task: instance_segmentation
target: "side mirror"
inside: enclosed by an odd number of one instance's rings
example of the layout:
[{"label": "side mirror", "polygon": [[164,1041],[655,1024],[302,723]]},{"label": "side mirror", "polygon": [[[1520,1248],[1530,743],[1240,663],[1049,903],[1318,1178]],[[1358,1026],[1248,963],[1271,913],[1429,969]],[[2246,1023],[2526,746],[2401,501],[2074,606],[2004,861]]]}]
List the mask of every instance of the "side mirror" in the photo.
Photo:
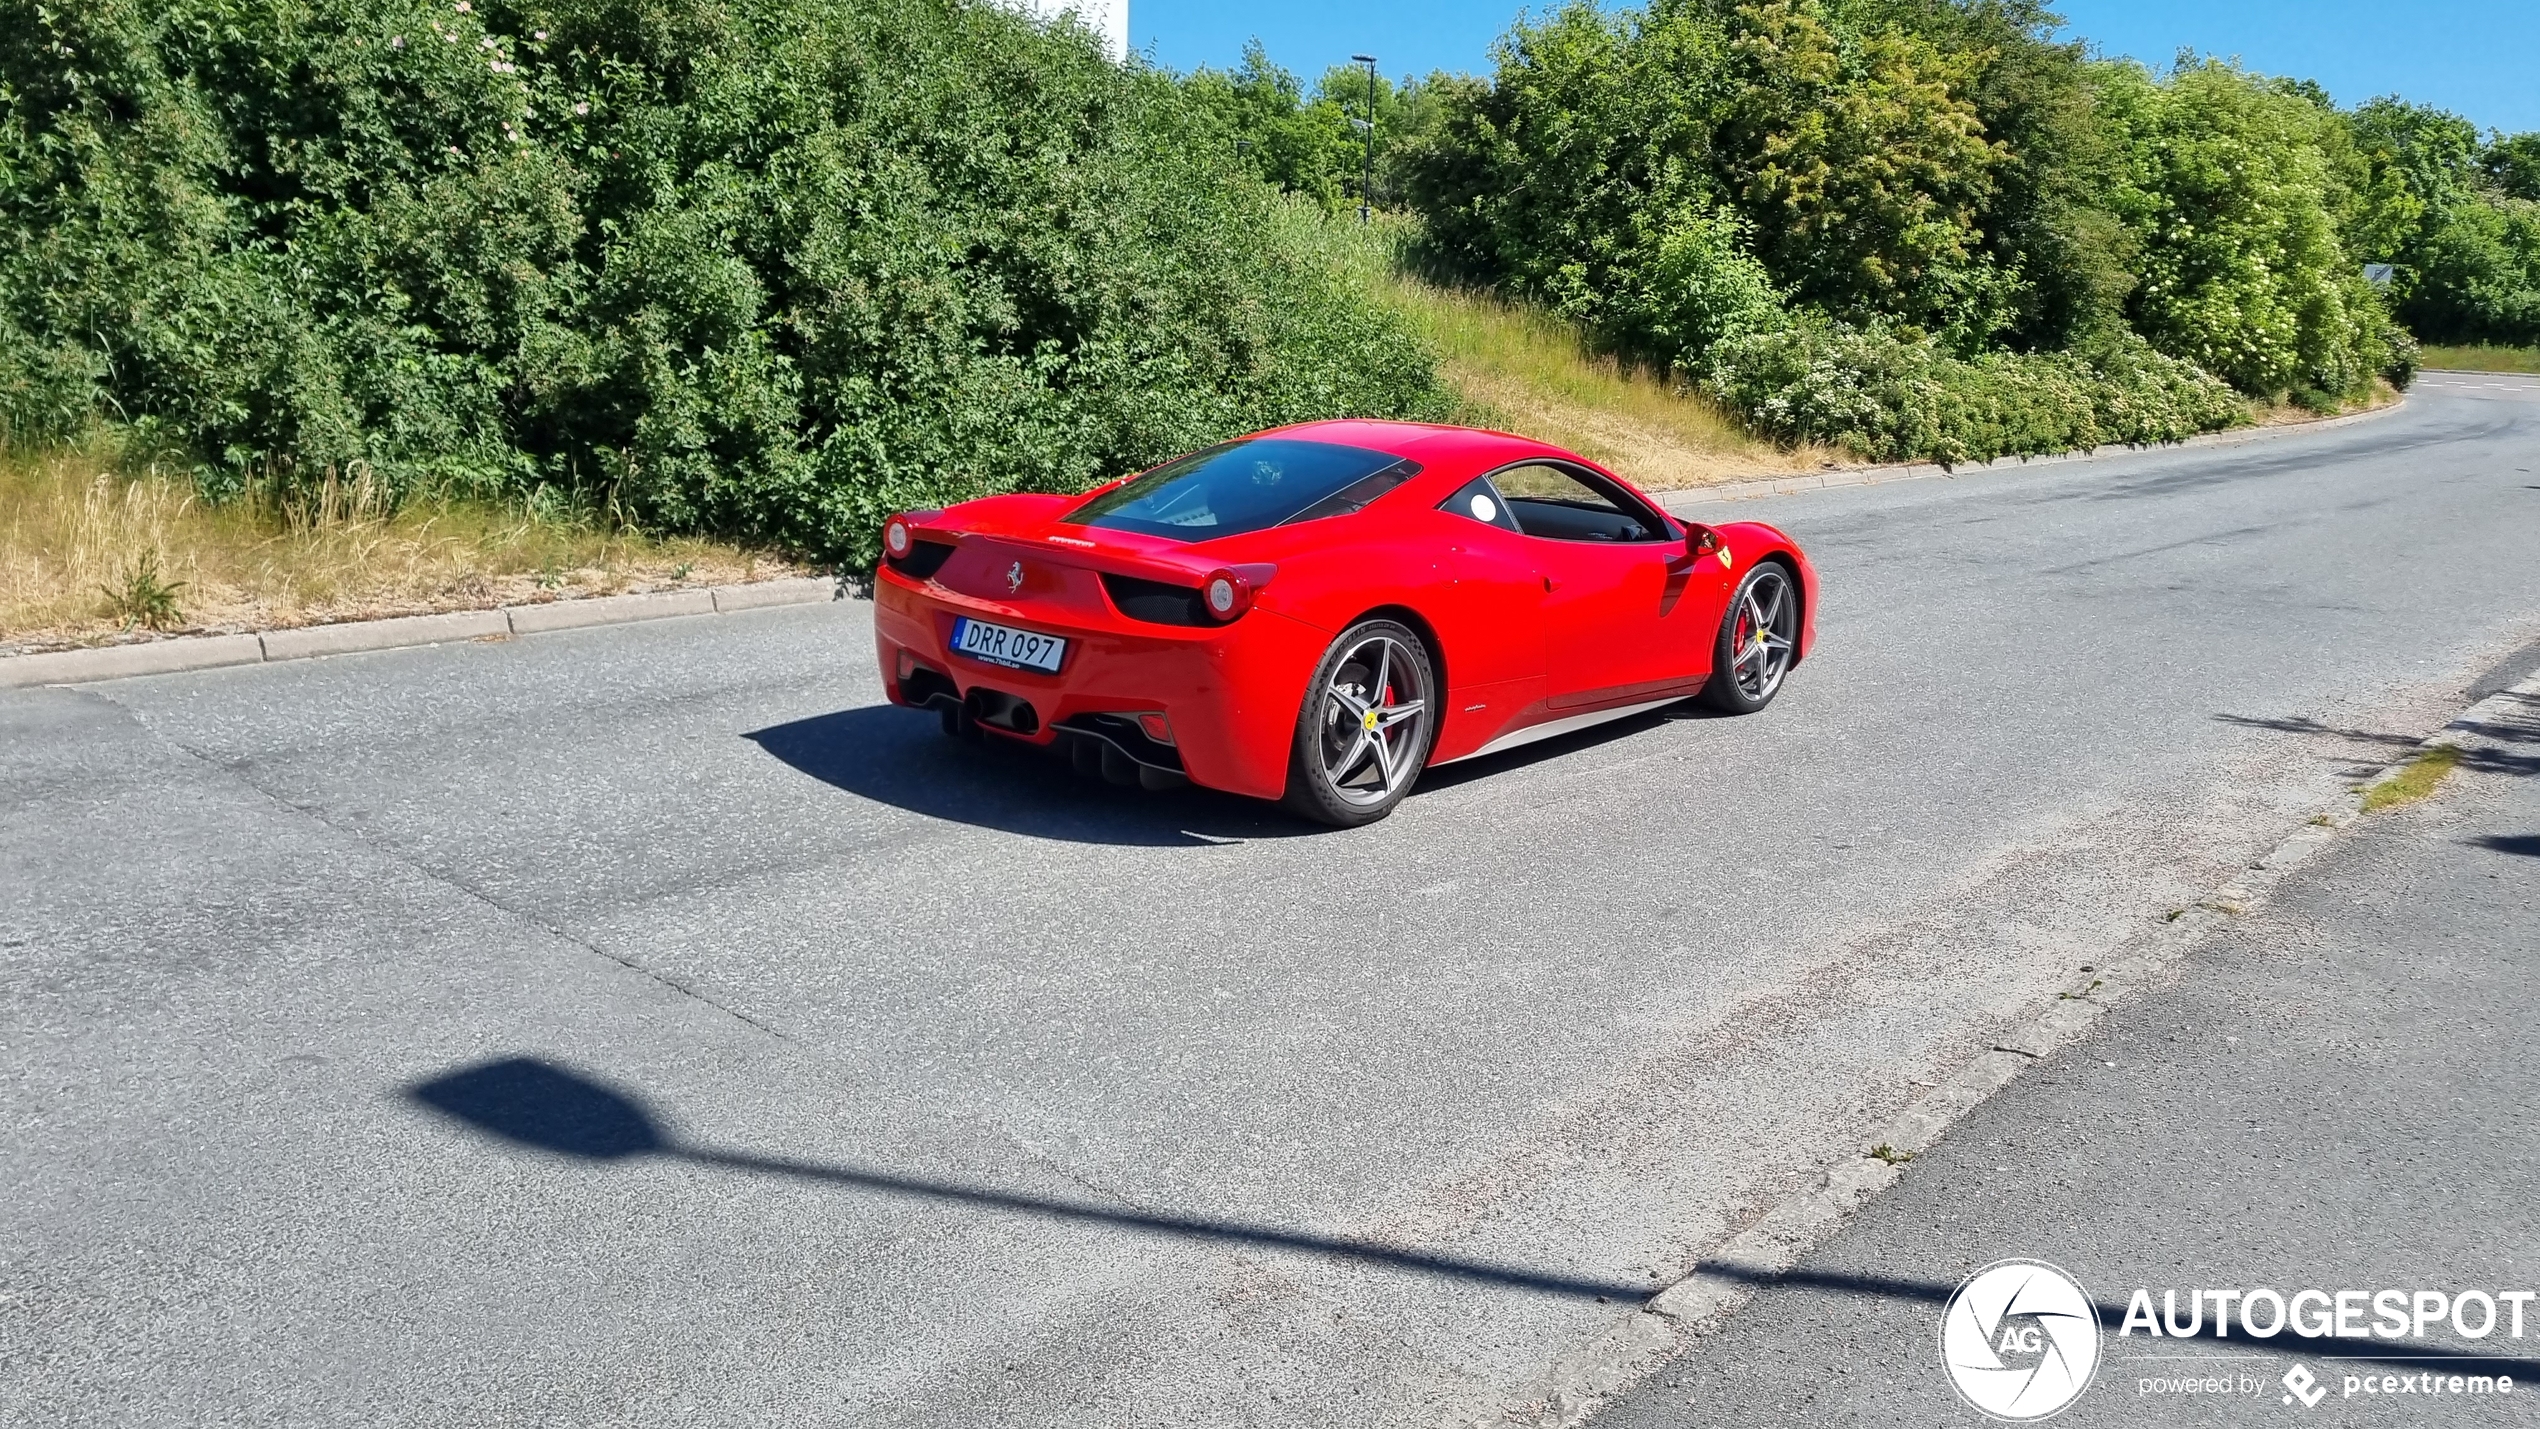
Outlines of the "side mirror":
[{"label": "side mirror", "polygon": [[1689,556],[1697,559],[1713,554],[1723,546],[1723,539],[1716,530],[1702,523],[1686,522],[1687,536],[1686,547]]}]

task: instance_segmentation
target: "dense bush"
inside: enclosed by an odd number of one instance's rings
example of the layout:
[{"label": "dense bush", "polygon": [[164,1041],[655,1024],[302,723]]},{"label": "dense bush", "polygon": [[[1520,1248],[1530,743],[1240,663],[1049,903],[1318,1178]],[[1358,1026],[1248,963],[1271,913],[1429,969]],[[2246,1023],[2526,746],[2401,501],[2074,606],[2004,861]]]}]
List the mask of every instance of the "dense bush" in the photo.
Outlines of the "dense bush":
[{"label": "dense bush", "polygon": [[[1590,6],[1573,3],[1539,24],[1521,23],[1501,42],[1496,80],[1459,86],[1442,95],[1442,111],[1430,134],[1407,143],[1409,199],[1425,220],[1428,257],[1444,276],[1500,287],[1512,295],[1550,302],[1606,340],[1666,361],[1676,355],[1666,337],[1641,330],[1641,320],[1658,312],[1649,295],[1663,285],[1650,273],[1663,232],[1678,216],[1708,226],[1723,209],[1708,150],[1724,83],[1719,36],[1627,13],[1610,17]],[[1607,311],[1609,295],[1625,295],[1619,311]]]},{"label": "dense bush", "polygon": [[[2412,373],[2417,347],[2391,310],[2440,335],[2517,341],[2540,301],[2540,209],[2510,195],[2540,182],[2540,137],[2480,143],[2465,122],[2385,100],[2341,113],[2316,86],[2185,59],[2168,73],[2090,59],[2037,0],[1655,0],[1632,11],[1573,1],[1508,31],[1489,81],[1432,79],[1388,131],[1386,166],[1425,225],[1423,260],[1436,276],[1547,304],[1625,359],[1699,375],[1778,434],[1822,438],[1845,432],[1883,454],[2043,450],[2062,441],[2151,439],[2242,419],[2245,411],[2199,368],[2249,396],[2329,407]],[[2387,294],[2363,274],[2372,260],[2401,267]],[[1270,134],[1269,120],[1244,120],[1229,132]]]},{"label": "dense bush", "polygon": [[1996,352],[1969,359],[1951,355],[1932,340],[1813,321],[1779,331],[1726,340],[1710,349],[1705,389],[1764,433],[1787,442],[1810,441],[1842,446],[1881,460],[1923,459],[1953,464],[2119,443],[2165,443],[2246,420],[2246,404],[2228,386],[2189,363],[2162,355],[2131,334],[2106,335],[2062,351],[2026,354]]},{"label": "dense bush", "polygon": [[2102,109],[2121,138],[2128,165],[2115,202],[2141,240],[2131,312],[2134,327],[2164,352],[2187,358],[2249,393],[2354,392],[2395,362],[2394,331],[2379,299],[2341,238],[2338,213],[2358,201],[2337,171],[2336,153],[2345,139],[2336,114],[2308,94],[2211,61],[2184,67],[2160,82],[2133,65],[2108,65],[2102,77]]},{"label": "dense bush", "polygon": [[1589,312],[1583,295],[1642,294],[1667,234],[1706,214],[1735,223],[1743,251],[1795,306],[1861,325],[1884,321],[1938,334],[1956,351],[2058,345],[2118,321],[2130,237],[2097,195],[2115,176],[2078,47],[2049,43],[2050,20],[2031,3],[1959,5],[1936,0],[1657,0],[1646,11],[1609,13],[1576,2],[1505,37],[1491,84],[1436,88],[1437,116],[1409,145],[1408,192],[1429,222],[1437,263],[1468,279],[1563,302],[1600,331],[1662,363],[1678,357],[1671,335],[1641,322],[1637,297],[1613,313]]},{"label": "dense bush", "polygon": [[1767,328],[1755,296],[1768,292],[1791,311],[1911,344],[1927,333],[1958,357],[2096,342],[2130,324],[2161,350],[2198,362],[2253,394],[2356,390],[2395,361],[2393,330],[2344,241],[2352,151],[2335,113],[2306,92],[2209,62],[2158,79],[2133,64],[2095,64],[2050,38],[2053,20],[2033,4],[1911,0],[1654,0],[1646,11],[1609,14],[1579,3],[1510,31],[1490,87],[1447,91],[1414,173],[1439,260],[1465,277],[1556,302],[1613,345],[1660,364],[1692,363],[1717,338]]},{"label": "dense bush", "polygon": [[1606,346],[1625,348],[1676,366],[1725,339],[1779,330],[1791,322],[1783,297],[1762,264],[1745,250],[1743,225],[1731,214],[1686,206],[1647,214],[1634,224],[1635,261],[1608,274],[1605,288],[1592,287],[1580,266],[1564,267],[1545,284],[1558,309],[1582,324]]},{"label": "dense bush", "polygon": [[16,440],[59,433],[106,412],[198,453],[215,492],[363,467],[398,489],[563,493],[659,525],[771,539],[824,555],[864,554],[885,510],[1010,487],[1071,485],[1271,422],[1342,413],[1431,415],[1444,404],[1424,355],[1318,248],[1319,214],[1239,175],[1169,78],[1107,63],[1089,36],[962,0],[605,0],[551,10],[526,0],[113,0],[66,7],[0,0],[0,414]]},{"label": "dense bush", "polygon": [[2484,195],[2441,211],[2439,222],[2429,223],[2405,252],[2411,260],[2409,290],[2401,312],[2414,327],[2435,342],[2540,346],[2540,202]]},{"label": "dense bush", "polygon": [[2428,340],[2452,343],[2540,344],[2540,201],[2540,133],[2498,137],[2483,146],[2467,121],[2439,110],[2383,98],[2359,107],[2351,118],[2358,158],[2374,200],[2353,244],[2369,258],[2396,265],[2394,287],[2399,315]]}]

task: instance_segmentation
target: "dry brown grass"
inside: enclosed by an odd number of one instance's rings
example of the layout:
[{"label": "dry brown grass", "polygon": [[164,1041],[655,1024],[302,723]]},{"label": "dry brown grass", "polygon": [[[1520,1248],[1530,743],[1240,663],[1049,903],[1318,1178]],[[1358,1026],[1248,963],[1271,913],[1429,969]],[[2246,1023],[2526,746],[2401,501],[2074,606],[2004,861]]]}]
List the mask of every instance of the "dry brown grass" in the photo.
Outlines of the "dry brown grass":
[{"label": "dry brown grass", "polygon": [[160,623],[168,633],[261,629],[692,585],[721,584],[804,572],[796,566],[723,543],[613,533],[491,505],[419,503],[392,514],[367,486],[331,487],[312,501],[282,507],[246,502],[209,506],[178,476],[126,469],[109,446],[0,456],[0,653],[141,638],[151,622],[153,589],[163,594]]},{"label": "dry brown grass", "polygon": [[2250,404],[2252,424],[2262,427],[2299,424],[2324,420],[2333,417],[2380,409],[2402,400],[2403,394],[2386,380],[2375,378],[2369,394],[2360,399],[2348,399],[2334,412],[2322,412],[2289,401],[2273,402],[2253,400]]},{"label": "dry brown grass", "polygon": [[1404,277],[1387,278],[1384,292],[1442,358],[1442,371],[1463,398],[1470,423],[1506,429],[1576,451],[1651,490],[1678,489],[1746,477],[1822,469],[1855,461],[1836,450],[1812,447],[1786,451],[1750,436],[1708,400],[1584,350],[1575,329],[1549,314],[1479,294],[1444,289]]}]

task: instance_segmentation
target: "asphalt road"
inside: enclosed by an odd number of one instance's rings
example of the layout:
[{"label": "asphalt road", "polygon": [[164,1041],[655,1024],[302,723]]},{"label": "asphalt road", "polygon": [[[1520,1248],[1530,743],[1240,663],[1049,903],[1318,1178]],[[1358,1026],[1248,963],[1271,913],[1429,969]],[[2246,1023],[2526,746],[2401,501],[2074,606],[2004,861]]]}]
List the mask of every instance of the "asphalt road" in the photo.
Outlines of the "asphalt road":
[{"label": "asphalt road", "polygon": [[881,706],[859,602],[0,695],[0,1419],[33,1423],[1431,1424],[1491,1418],[1548,1363],[1838,1156],[2127,934],[2208,891],[2397,746],[2443,723],[2478,673],[2540,631],[2540,386],[2432,379],[2400,415],[2263,442],[1741,503],[1805,540],[1826,577],[1822,648],[1762,717],[1652,719],[1442,772],[1380,826],[1333,834],[1211,794],[1135,795],[941,740],[928,717]]},{"label": "asphalt road", "polygon": [[[2183,957],[2175,985],[2120,1005],[2089,1035],[1978,1108],[1889,1191],[1722,1328],[1595,1419],[1596,1429],[1780,1426],[1984,1425],[1947,1385],[1936,1348],[1942,1303],[1969,1274],[1999,1258],[2039,1258],[2069,1271],[2108,1312],[2099,1372],[2058,1425],[2416,1424],[2471,1426],[2540,1423],[2540,1313],[2516,1319],[2495,1293],[2540,1289],[2540,1147],[2531,1136],[2531,1069],[2540,1059],[2540,696],[2522,695],[2492,727],[2496,738],[2429,804],[2373,817],[2279,887],[2269,901]],[[2385,1337],[2377,1315],[2352,1337],[2217,1334],[2210,1312],[2190,1318],[2185,1296],[2191,1288],[2382,1289],[2485,1294],[2500,1313],[2435,1311],[2424,1336]],[[2116,1336],[2136,1289],[2194,1337]],[[2467,1394],[2470,1375],[2511,1377],[2511,1394]],[[2287,1374],[2309,1380],[2313,1403],[2290,1404]]]}]

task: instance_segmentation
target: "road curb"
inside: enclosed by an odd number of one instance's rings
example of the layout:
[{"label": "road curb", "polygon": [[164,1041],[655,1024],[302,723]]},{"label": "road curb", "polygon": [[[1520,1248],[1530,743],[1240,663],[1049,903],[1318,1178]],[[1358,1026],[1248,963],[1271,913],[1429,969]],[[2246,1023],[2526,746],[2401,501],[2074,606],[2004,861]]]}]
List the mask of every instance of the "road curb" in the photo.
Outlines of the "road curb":
[{"label": "road curb", "polygon": [[674,616],[714,613],[714,607],[710,591],[694,590],[568,600],[506,609],[513,634],[528,634]]},{"label": "road curb", "polygon": [[504,611],[496,608],[266,631],[260,637],[264,660],[275,661],[505,635],[511,631]]},{"label": "road curb", "polygon": [[840,599],[842,588],[830,577],[805,577],[701,589],[589,598],[282,629],[256,633],[187,637],[0,658],[0,688],[87,683],[136,676],[521,635],[680,616],[726,613]]},{"label": "road curb", "polygon": [[2198,434],[2170,444],[2107,444],[2081,451],[2025,456],[2007,456],[1980,463],[1947,464],[1920,462],[1861,467],[1781,477],[1762,477],[1652,493],[1670,514],[1712,503],[1939,477],[1961,477],[1980,473],[2095,460],[2116,456],[2157,451],[2239,445],[2331,429],[2378,419],[2403,410],[2408,400],[2404,393],[2398,401],[2363,412],[2306,422]]},{"label": "road curb", "polygon": [[2436,746],[2510,753],[2526,738],[2496,733],[2540,720],[2540,674],[2472,704],[2411,752],[2356,786],[2341,803],[2283,837],[2238,878],[2119,944],[2101,971],[2077,981],[1867,1138],[1863,1152],[1828,1166],[1818,1185],[1787,1198],[1704,1256],[1692,1270],[1527,1383],[1505,1413],[1474,1421],[1470,1429],[1573,1429],[1699,1337],[1715,1333],[1727,1318],[1905,1173],[1905,1164],[1943,1138],[1950,1127],[2028,1068],[2085,1035],[2112,1007],[2161,979],[2190,948],[2262,898],[2361,819],[2364,793]]},{"label": "road curb", "polygon": [[190,638],[13,657],[0,661],[0,687],[108,679],[257,662],[266,659],[259,635],[241,634]]}]

